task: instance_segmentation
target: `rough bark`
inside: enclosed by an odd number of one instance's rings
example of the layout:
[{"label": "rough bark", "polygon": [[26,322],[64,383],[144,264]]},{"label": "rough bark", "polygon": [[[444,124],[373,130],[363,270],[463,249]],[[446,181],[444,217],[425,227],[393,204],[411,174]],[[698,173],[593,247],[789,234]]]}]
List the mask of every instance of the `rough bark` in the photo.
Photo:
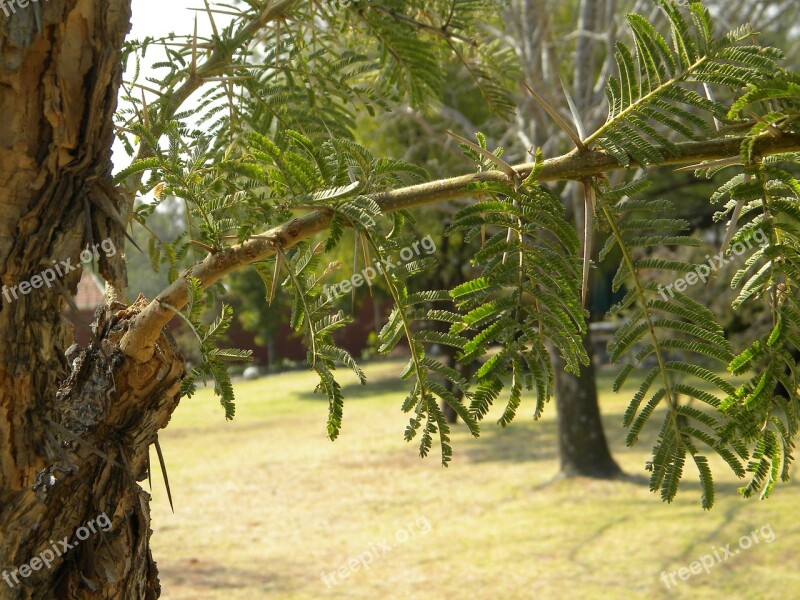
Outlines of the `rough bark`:
[{"label": "rough bark", "polygon": [[[98,343],[84,350],[69,349],[66,376],[51,402],[41,408],[36,418],[37,452],[43,467],[26,473],[25,485],[9,492],[1,510],[3,566],[10,571],[26,563],[59,540],[65,539],[76,546],[54,560],[51,569],[41,569],[11,588],[8,598],[158,598],[160,591],[156,567],[149,550],[150,529],[149,496],[137,483],[148,476],[148,449],[157,439],[157,432],[165,427],[178,402],[180,383],[184,373],[184,362],[171,339],[161,336],[152,359],[144,363],[124,357],[118,345],[132,318],[147,302],[142,298],[129,308],[119,304],[96,320]],[[103,513],[111,520],[111,527],[75,544],[77,528]],[[2,586],[15,581],[12,575]]]},{"label": "rough bark", "polygon": [[[82,351],[72,345],[71,326],[60,317],[66,298],[76,291],[81,272],[70,272],[54,284],[8,300],[0,298],[0,430],[0,595],[4,598],[157,598],[160,592],[156,568],[149,551],[149,497],[136,483],[148,475],[148,450],[176,407],[185,362],[161,330],[149,339],[144,359],[120,351],[120,342],[147,301],[143,299],[126,309],[125,294],[124,236],[108,212],[130,213],[131,189],[122,194],[111,186],[112,119],[120,85],[120,52],[130,21],[130,0],[51,0],[11,6],[10,0],[0,10],[0,281],[10,289],[63,260],[75,265],[86,245],[110,239],[119,251],[115,256],[98,255],[98,270],[107,283],[106,306],[95,321],[95,345]],[[202,82],[202,74],[224,63],[234,49],[219,47],[162,109],[167,118]],[[237,34],[233,48],[245,44],[257,30],[298,4],[296,0],[272,2]],[[113,526],[75,544],[77,531],[104,512]],[[51,550],[65,550],[44,568],[38,556]],[[38,566],[23,574],[22,566]]]},{"label": "rough bark", "polygon": [[[124,357],[118,346],[132,318],[147,302],[143,300],[129,308],[113,303],[97,317],[94,346],[83,351],[71,346],[71,327],[60,317],[65,295],[75,292],[81,271],[71,271],[51,287],[42,286],[14,299],[9,289],[63,260],[75,266],[85,245],[110,239],[121,252],[124,238],[101,207],[120,202],[111,184],[112,121],[120,80],[120,50],[130,22],[130,0],[52,0],[16,8],[9,18],[0,11],[0,280],[10,295],[0,299],[0,469],[0,595],[4,598],[156,598],[159,594],[157,572],[149,551],[150,521],[147,495],[136,482],[147,475],[148,449],[174,410],[185,363],[163,334],[146,362]],[[124,261],[110,261],[102,251],[99,255],[99,271],[115,288],[125,290]],[[80,527],[105,512],[112,524],[108,531],[98,531],[69,550],[58,544],[62,539],[73,545]],[[64,553],[24,577],[19,568],[53,546]]]}]

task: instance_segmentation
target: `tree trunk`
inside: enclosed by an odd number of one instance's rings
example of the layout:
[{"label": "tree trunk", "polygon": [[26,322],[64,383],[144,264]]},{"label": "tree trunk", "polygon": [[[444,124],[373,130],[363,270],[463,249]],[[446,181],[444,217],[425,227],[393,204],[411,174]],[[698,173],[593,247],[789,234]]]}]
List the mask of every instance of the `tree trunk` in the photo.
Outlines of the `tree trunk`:
[{"label": "tree trunk", "polygon": [[597,478],[612,478],[623,473],[610,454],[604,433],[599,408],[594,366],[592,355],[590,334],[582,339],[591,362],[576,376],[566,371],[564,361],[559,357],[554,358],[555,380],[555,394],[558,422],[558,439],[561,473],[566,476],[585,476]]},{"label": "tree trunk", "polygon": [[[577,376],[565,370],[565,365],[560,356],[554,356],[553,362],[556,379],[554,393],[557,408],[559,453],[561,474],[567,476],[585,476],[599,478],[613,478],[623,473],[611,456],[604,433],[599,407],[591,335],[588,330],[582,341],[590,362]],[[578,186],[574,186],[567,205],[578,230],[583,232],[587,215],[583,213],[584,203],[583,193]],[[592,270],[587,284],[586,305],[592,307]],[[591,322],[591,310],[587,323]],[[590,256],[595,256],[593,247]]]},{"label": "tree trunk", "polygon": [[[567,476],[586,476],[600,478],[610,478],[621,474],[621,470],[613,459],[608,448],[600,415],[590,335],[588,331],[582,340],[590,361],[588,366],[582,368],[578,376],[566,371],[560,357],[554,355],[553,362],[556,379],[554,393],[557,408],[558,440],[561,474]],[[585,124],[591,130],[597,126],[589,116],[593,105],[593,85],[596,68],[594,57],[595,39],[588,35],[580,35],[576,43],[574,75],[574,93],[579,113],[583,115]],[[584,194],[580,185],[574,185],[565,198],[565,206],[580,235],[585,231],[585,220],[593,217],[584,213]],[[595,0],[580,0],[578,30],[584,33],[598,31],[601,26],[601,12]],[[590,245],[590,256],[595,256],[591,242],[583,240]],[[591,307],[591,294],[587,292],[587,305]],[[591,291],[591,276],[588,287]]]},{"label": "tree trunk", "polygon": [[[621,474],[621,470],[611,456],[604,433],[599,408],[593,353],[589,331],[582,339],[589,361],[577,376],[565,370],[565,365],[561,357],[554,353],[553,362],[555,377],[554,395],[557,409],[559,450],[561,473],[567,476],[578,475],[601,478],[610,478]],[[575,186],[573,193],[569,194],[567,206],[578,231],[583,231],[586,215],[582,212],[584,201],[581,191]],[[587,306],[591,307],[592,297],[591,289],[592,275],[590,270],[586,300]]]},{"label": "tree trunk", "polygon": [[[121,201],[111,184],[112,119],[120,83],[120,49],[130,22],[130,0],[50,0],[46,3],[14,4],[10,16],[0,12],[0,279],[5,287],[0,302],[0,574],[0,597],[9,599],[158,598],[160,591],[156,568],[149,551],[149,497],[136,482],[147,476],[149,447],[176,407],[185,362],[169,340],[161,335],[154,356],[142,362],[119,351],[119,340],[145,302],[142,298],[130,308],[111,300],[125,292],[124,236],[107,212]],[[109,239],[116,253],[98,252],[96,258],[101,275],[110,284],[107,305],[95,321],[95,344],[82,351],[71,345],[71,327],[61,316],[65,296],[75,293],[81,269],[61,274],[45,287],[39,274],[57,266],[66,272],[79,263],[82,249]]]}]

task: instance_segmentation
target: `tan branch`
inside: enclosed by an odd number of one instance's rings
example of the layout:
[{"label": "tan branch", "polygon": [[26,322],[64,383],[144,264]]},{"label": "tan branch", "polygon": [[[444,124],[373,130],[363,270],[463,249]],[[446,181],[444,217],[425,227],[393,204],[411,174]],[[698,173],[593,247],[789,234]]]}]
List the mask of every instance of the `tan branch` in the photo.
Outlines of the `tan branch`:
[{"label": "tan branch", "polygon": [[[206,257],[158,295],[138,316],[121,341],[121,349],[128,355],[144,361],[151,356],[162,328],[170,321],[174,314],[166,305],[180,309],[188,300],[187,276],[196,277],[205,289],[234,270],[276,254],[276,244],[284,250],[329,227],[333,214],[331,210],[318,210],[285,223],[259,236]],[[373,195],[383,212],[388,212],[473,196],[479,192],[468,187],[478,182],[507,182],[509,177],[500,171],[487,171],[429,182]],[[539,173],[538,181],[580,180],[623,168],[612,156],[597,151],[579,152],[575,150],[568,154],[545,161]],[[714,140],[679,143],[680,156],[664,155],[664,162],[659,166],[682,165],[737,156],[743,139],[739,136]],[[800,150],[800,134],[787,134],[777,138],[765,135],[758,140],[754,147],[754,155],[765,156]],[[523,177],[527,177],[533,167],[532,162],[515,166],[515,170]]]}]

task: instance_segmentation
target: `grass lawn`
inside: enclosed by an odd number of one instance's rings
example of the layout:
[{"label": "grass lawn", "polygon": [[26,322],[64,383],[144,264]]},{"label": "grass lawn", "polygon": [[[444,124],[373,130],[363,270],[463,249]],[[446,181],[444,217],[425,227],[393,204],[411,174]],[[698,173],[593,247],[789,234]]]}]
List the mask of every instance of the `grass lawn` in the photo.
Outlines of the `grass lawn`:
[{"label": "grass lawn", "polygon": [[[306,372],[293,372],[236,384],[237,417],[227,424],[212,391],[205,389],[181,404],[161,438],[176,508],[172,515],[160,475],[153,476],[153,548],[166,600],[319,599],[323,598],[460,599],[792,598],[799,596],[797,485],[778,485],[771,499],[744,501],[737,494],[738,480],[718,462],[711,460],[719,486],[714,510],[702,511],[693,463],[687,461],[684,486],[671,506],[649,491],[643,466],[653,442],[653,429],[648,429],[634,449],[625,447],[621,418],[630,393],[610,393],[610,373],[603,373],[601,406],[613,455],[628,474],[636,476],[626,481],[561,480],[546,486],[558,471],[554,405],[549,405],[541,422],[531,421],[532,399],[523,402],[516,421],[504,431],[488,417],[477,440],[460,424],[453,433],[454,455],[450,468],[441,468],[436,444],[428,460],[418,458],[416,442],[406,443],[402,436],[409,417],[400,411],[405,389],[397,379],[401,361],[367,364],[368,387],[361,387],[342,370],[346,401],[343,433],[334,444],[326,439],[327,401],[312,393],[314,378]],[[682,582],[677,572],[668,590],[660,576],[686,568],[708,553],[715,564]],[[739,540],[757,530],[759,543],[742,550]],[[724,557],[726,544],[733,555],[718,563],[713,554]]]}]

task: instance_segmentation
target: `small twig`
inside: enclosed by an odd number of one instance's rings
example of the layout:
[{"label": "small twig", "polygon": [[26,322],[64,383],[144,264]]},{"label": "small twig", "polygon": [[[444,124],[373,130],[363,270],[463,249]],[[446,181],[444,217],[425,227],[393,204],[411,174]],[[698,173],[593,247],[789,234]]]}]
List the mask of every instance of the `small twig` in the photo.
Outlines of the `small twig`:
[{"label": "small twig", "polygon": [[[119,192],[104,180],[98,177],[91,177],[86,180],[91,181],[94,187],[86,196],[89,200],[107,216],[118,225],[125,236],[140,253],[144,253],[143,251],[127,231],[127,225],[116,208],[112,203],[110,199],[110,195],[119,195]],[[99,193],[97,193],[95,188],[99,188]]]},{"label": "small twig", "polygon": [[564,83],[563,79],[559,75],[559,79],[563,91],[568,103],[578,135],[581,140],[585,139],[586,135],[583,122],[578,110],[568,89]]},{"label": "small twig", "polygon": [[774,137],[779,137],[783,134],[779,129],[755,113],[751,111],[747,110],[746,113],[758,122],[766,126],[766,127]]},{"label": "small twig", "polygon": [[283,258],[283,253],[279,252],[276,255],[275,266],[268,304],[271,306],[276,293],[278,280],[281,266],[281,262]]},{"label": "small twig", "polygon": [[694,164],[676,168],[675,171],[693,171],[701,169],[707,169],[728,166],[741,165],[742,161],[740,157],[731,157]]},{"label": "small twig", "polygon": [[588,179],[583,181],[584,197],[584,235],[582,285],[582,289],[581,296],[582,306],[586,307],[586,300],[588,293],[588,285],[589,281],[592,246],[592,238],[593,228],[592,219],[594,214],[595,206],[595,189],[593,183]]},{"label": "small twig", "polygon": [[478,45],[476,40],[467,37],[448,30],[449,24],[438,27],[415,19],[406,15],[399,13],[393,8],[381,5],[371,5],[370,8],[376,9],[389,15],[398,22],[403,22],[414,26],[420,29],[432,32],[445,38],[460,41],[468,44],[474,47]]},{"label": "small twig", "polygon": [[217,252],[217,249],[216,249],[201,242],[197,240],[190,240],[190,243],[199,247],[203,249],[212,254]]}]

